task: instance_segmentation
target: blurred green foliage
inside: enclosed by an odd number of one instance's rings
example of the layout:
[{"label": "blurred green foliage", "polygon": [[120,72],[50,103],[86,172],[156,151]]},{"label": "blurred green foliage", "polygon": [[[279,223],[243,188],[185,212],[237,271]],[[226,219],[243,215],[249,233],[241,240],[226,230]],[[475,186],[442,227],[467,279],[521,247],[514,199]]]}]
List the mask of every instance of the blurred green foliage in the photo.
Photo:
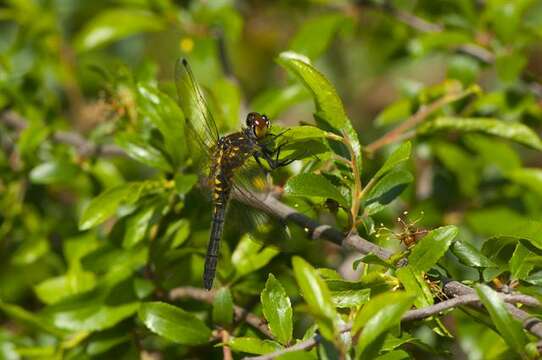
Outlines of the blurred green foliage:
[{"label": "blurred green foliage", "polygon": [[[0,359],[47,359],[228,358],[270,353],[309,339],[317,339],[310,351],[288,354],[281,358],[402,359],[416,358],[523,359],[539,357],[536,337],[511,315],[498,292],[518,292],[542,300],[542,143],[538,135],[542,128],[542,2],[536,0],[436,1],[423,0],[215,1],[128,0],[109,1],[8,0],[0,5],[0,278]],[[379,254],[362,254],[321,241],[310,241],[305,230],[292,224],[286,249],[256,241],[235,225],[224,234],[215,292],[204,292],[200,284],[212,210],[195,168],[202,155],[187,139],[187,126],[195,116],[182,101],[178,106],[173,67],[179,56],[188,58],[222,134],[238,130],[248,110],[268,114],[276,131],[287,128],[285,153],[300,160],[273,173],[273,181],[282,191],[281,200],[314,219],[367,239],[391,252],[389,260]],[[463,308],[403,323],[399,319],[412,308],[426,308],[443,300],[442,284],[453,279],[472,286],[487,311],[479,313]],[[540,317],[540,308],[530,309],[533,317]]]}]

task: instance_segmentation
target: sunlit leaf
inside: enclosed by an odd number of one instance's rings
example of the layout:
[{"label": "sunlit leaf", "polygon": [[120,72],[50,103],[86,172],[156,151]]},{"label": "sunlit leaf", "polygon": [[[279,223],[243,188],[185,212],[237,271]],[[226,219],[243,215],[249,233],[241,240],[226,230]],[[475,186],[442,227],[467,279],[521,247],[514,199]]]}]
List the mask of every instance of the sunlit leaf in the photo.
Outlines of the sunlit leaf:
[{"label": "sunlit leaf", "polygon": [[452,225],[448,225],[432,230],[417,243],[412,250],[408,258],[409,265],[420,271],[427,271],[438,262],[438,261],[445,253],[458,233],[458,228]]},{"label": "sunlit leaf", "polygon": [[347,201],[338,189],[328,180],[324,176],[310,173],[305,173],[293,177],[289,179],[284,188],[285,193],[294,196],[317,197],[327,199],[327,198],[335,200],[343,206],[348,206]]},{"label": "sunlit leaf", "polygon": [[268,322],[269,328],[278,341],[284,345],[288,344],[292,337],[293,326],[292,321],[292,309],[290,300],[280,282],[270,273],[264,289],[261,295],[261,302],[264,315]]},{"label": "sunlit leaf", "polygon": [[511,348],[521,354],[525,354],[525,346],[528,340],[524,332],[523,331],[521,323],[514,319],[507,311],[505,303],[499,296],[499,294],[487,286],[480,283],[476,288],[476,291],[482,303],[489,313],[492,320],[502,337]]},{"label": "sunlit leaf", "polygon": [[297,256],[292,259],[295,278],[301,290],[301,292],[310,309],[312,314],[316,317],[322,335],[329,339],[333,338],[336,331],[336,325],[337,315],[329,289],[313,267],[303,259]]},{"label": "sunlit leaf", "polygon": [[372,298],[360,311],[354,321],[352,332],[357,333],[361,332],[356,348],[356,359],[361,359],[372,358],[376,355],[383,344],[386,333],[392,328],[400,323],[401,317],[406,311],[410,309],[416,297],[400,291],[392,293],[385,293]]},{"label": "sunlit leaf", "polygon": [[211,335],[211,331],[205,324],[205,323],[192,314],[183,310],[180,308],[166,303],[158,302],[143,303],[139,309],[139,317],[148,329],[157,334],[167,339],[180,344],[193,345],[204,344],[208,342]]},{"label": "sunlit leaf", "polygon": [[542,150],[542,142],[536,133],[531,129],[525,125],[515,122],[507,122],[491,118],[467,118],[441,117],[434,120],[426,122],[418,128],[418,133],[423,134],[432,133],[436,131],[455,130],[463,132],[480,132],[505,138],[531,147],[538,150]]},{"label": "sunlit leaf", "polygon": [[213,320],[216,324],[223,325],[230,325],[233,321],[233,303],[231,293],[228,288],[222,286],[217,292],[213,300]]},{"label": "sunlit leaf", "polygon": [[127,37],[139,33],[158,31],[162,29],[164,25],[162,18],[146,10],[133,8],[112,8],[104,11],[89,21],[77,35],[74,44],[77,51],[87,51]]}]

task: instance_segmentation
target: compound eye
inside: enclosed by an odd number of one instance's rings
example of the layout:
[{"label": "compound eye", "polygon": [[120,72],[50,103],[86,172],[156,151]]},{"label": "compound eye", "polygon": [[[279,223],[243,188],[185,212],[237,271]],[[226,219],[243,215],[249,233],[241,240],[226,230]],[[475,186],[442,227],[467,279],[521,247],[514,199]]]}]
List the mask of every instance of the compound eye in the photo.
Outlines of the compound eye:
[{"label": "compound eye", "polygon": [[267,127],[269,127],[270,123],[269,119],[266,115],[262,115],[262,121],[263,119]]},{"label": "compound eye", "polygon": [[256,114],[252,112],[248,114],[246,120],[246,126],[248,127],[252,127],[254,123],[256,118]]}]

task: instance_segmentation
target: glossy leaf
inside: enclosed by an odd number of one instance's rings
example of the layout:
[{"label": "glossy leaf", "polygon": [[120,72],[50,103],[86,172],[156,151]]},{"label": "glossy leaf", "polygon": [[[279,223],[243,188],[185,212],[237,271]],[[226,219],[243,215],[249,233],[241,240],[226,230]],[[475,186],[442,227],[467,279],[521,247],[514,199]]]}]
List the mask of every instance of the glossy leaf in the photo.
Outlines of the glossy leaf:
[{"label": "glossy leaf", "polygon": [[510,274],[513,279],[522,279],[528,276],[532,269],[534,268],[535,264],[529,261],[529,258],[532,254],[530,250],[524,245],[519,241],[510,260]]},{"label": "glossy leaf", "polygon": [[473,245],[467,241],[456,241],[452,244],[451,249],[452,253],[456,256],[461,263],[467,266],[479,268],[496,267],[496,264],[493,262],[482,253]]},{"label": "glossy leaf", "polygon": [[148,166],[168,172],[172,170],[171,165],[161,151],[154,147],[147,141],[142,138],[138,135],[131,133],[124,132],[117,135],[116,140],[117,145],[121,147],[130,157]]},{"label": "glossy leaf", "polygon": [[297,76],[310,91],[313,95],[316,106],[317,118],[321,118],[330,126],[343,135],[346,136],[356,156],[358,169],[361,169],[361,146],[356,132],[346,114],[342,103],[335,89],[327,79],[316,69],[310,64],[306,57],[292,52],[284,52],[279,55],[278,62]]},{"label": "glossy leaf", "polygon": [[536,133],[527,126],[520,123],[516,123],[506,122],[491,118],[465,118],[441,117],[434,120],[426,122],[418,128],[418,133],[423,134],[432,133],[438,131],[455,130],[463,132],[480,132],[508,139],[533,148],[538,150],[542,150],[542,142]]},{"label": "glossy leaf", "polygon": [[139,307],[139,303],[135,302],[131,302],[115,305],[105,304],[103,300],[99,297],[93,298],[91,294],[83,294],[85,297],[68,298],[68,300],[51,306],[45,309],[44,315],[58,327],[64,329],[74,331],[97,331],[110,328],[127,318],[134,315]]},{"label": "glossy leaf", "polygon": [[321,278],[313,267],[303,259],[295,256],[292,261],[295,278],[301,290],[302,295],[309,307],[311,313],[315,315],[321,332],[323,336],[329,339],[333,338],[336,332],[336,326],[337,314],[332,299],[330,291],[326,284]]},{"label": "glossy leaf", "polygon": [[408,263],[414,269],[426,272],[439,261],[439,260],[445,253],[458,233],[458,227],[451,225],[449,225],[432,230],[417,243],[412,250],[408,258]]},{"label": "glossy leaf", "polygon": [[400,323],[401,317],[406,311],[410,309],[416,297],[400,291],[392,293],[385,293],[372,298],[360,311],[354,321],[352,332],[357,333],[361,332],[356,348],[356,358],[361,359],[372,358],[376,356],[384,341],[384,337],[389,330]]},{"label": "glossy leaf", "polygon": [[510,347],[521,354],[525,354],[525,347],[528,341],[526,336],[523,331],[521,323],[516,320],[509,314],[505,303],[499,296],[499,294],[487,286],[480,283],[476,288],[476,291],[482,303],[489,313],[492,321],[503,338]]},{"label": "glossy leaf", "polygon": [[180,344],[193,345],[204,344],[208,342],[211,335],[211,331],[205,324],[205,323],[192,314],[172,305],[160,302],[143,303],[139,309],[139,317],[148,329],[157,334],[169,340]]},{"label": "glossy leaf", "polygon": [[121,204],[131,204],[138,200],[140,196],[142,196],[158,187],[160,183],[149,181],[145,182],[136,182],[124,184],[108,189],[90,202],[84,211],[79,222],[79,227],[81,230],[85,230],[97,225],[108,219],[109,217],[113,216]]},{"label": "glossy leaf", "polygon": [[80,172],[79,167],[71,163],[67,160],[62,161],[58,161],[44,162],[33,169],[30,173],[30,179],[33,183],[42,184],[67,183],[74,180],[75,176]]},{"label": "glossy leaf", "polygon": [[393,153],[387,157],[386,161],[384,164],[377,172],[373,177],[378,178],[385,174],[399,164],[406,161],[410,158],[411,148],[411,144],[408,140],[407,142],[403,143],[393,151]]},{"label": "glossy leaf", "polygon": [[161,18],[148,11],[134,8],[118,8],[116,9],[107,9],[91,20],[85,25],[81,31],[77,34],[74,45],[77,51],[87,51],[127,37],[139,33],[162,30],[164,24]]},{"label": "glossy leaf", "polygon": [[264,247],[259,243],[251,239],[249,235],[245,235],[238,244],[232,255],[231,260],[236,270],[237,277],[240,277],[257,270],[268,264],[279,252],[276,248],[270,247]]},{"label": "glossy leaf", "polygon": [[536,168],[517,168],[507,173],[506,176],[514,182],[521,185],[534,192],[540,196],[542,196],[542,169]]},{"label": "glossy leaf", "polygon": [[88,291],[94,288],[96,284],[96,278],[93,272],[79,271],[71,271],[64,275],[50,278],[36,285],[34,289],[36,294],[40,300],[47,304],[54,304],[69,296]]},{"label": "glossy leaf", "polygon": [[344,206],[347,207],[348,205],[346,200],[339,190],[326,178],[324,176],[310,173],[305,173],[293,177],[288,180],[284,188],[285,193],[294,196],[317,197],[327,199],[332,199]]},{"label": "glossy leaf", "polygon": [[413,177],[410,172],[402,169],[396,169],[389,172],[376,182],[374,186],[368,190],[368,192],[363,194],[363,205],[365,206],[365,210],[368,215],[372,215],[384,209],[386,205],[396,199],[413,180]]},{"label": "glossy leaf", "polygon": [[213,300],[213,312],[212,314],[213,322],[222,326],[229,325],[233,322],[233,303],[231,293],[229,289],[225,287],[221,287],[217,292]]},{"label": "glossy leaf", "polygon": [[227,343],[230,348],[234,351],[238,352],[242,352],[252,354],[264,354],[273,352],[281,349],[282,348],[279,343],[269,340],[263,340],[253,337],[233,337]]},{"label": "glossy leaf", "polygon": [[285,345],[289,343],[292,337],[293,326],[292,313],[292,308],[290,300],[280,282],[271,274],[269,274],[265,287],[260,297],[261,300],[263,313],[268,322],[269,328],[278,341]]},{"label": "glossy leaf", "polygon": [[433,305],[434,302],[433,297],[431,290],[428,285],[425,281],[422,272],[415,269],[410,266],[405,266],[400,268],[396,271],[396,275],[407,292],[412,294],[416,296],[414,304],[417,308],[421,308]]},{"label": "glossy leaf", "polygon": [[143,240],[147,231],[148,226],[150,225],[149,223],[154,212],[154,207],[149,206],[141,209],[134,214],[130,215],[126,222],[126,229],[124,235],[123,242],[123,246],[127,248],[133,247]]},{"label": "glossy leaf", "polygon": [[143,114],[158,128],[164,139],[165,148],[170,159],[171,159],[173,168],[177,168],[180,164],[187,150],[184,127],[185,123],[184,115],[174,100],[156,88],[146,84],[141,83],[137,85],[139,111]]}]

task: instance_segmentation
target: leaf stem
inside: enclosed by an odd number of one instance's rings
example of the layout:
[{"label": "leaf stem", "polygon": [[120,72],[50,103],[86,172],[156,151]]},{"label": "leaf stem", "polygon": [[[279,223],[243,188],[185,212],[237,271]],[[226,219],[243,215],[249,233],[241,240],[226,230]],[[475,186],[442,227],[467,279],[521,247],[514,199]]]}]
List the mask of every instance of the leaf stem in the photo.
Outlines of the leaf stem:
[{"label": "leaf stem", "polygon": [[[448,104],[454,102],[471,94],[477,90],[469,88],[463,91],[455,93],[450,93],[431,103],[430,104],[421,106],[416,113],[415,113],[399,125],[385,134],[380,138],[366,146],[365,151],[369,153],[373,153],[384,146],[404,138],[403,137],[407,131],[416,126],[423,121],[433,113]],[[408,133],[409,138],[413,133]]]}]

